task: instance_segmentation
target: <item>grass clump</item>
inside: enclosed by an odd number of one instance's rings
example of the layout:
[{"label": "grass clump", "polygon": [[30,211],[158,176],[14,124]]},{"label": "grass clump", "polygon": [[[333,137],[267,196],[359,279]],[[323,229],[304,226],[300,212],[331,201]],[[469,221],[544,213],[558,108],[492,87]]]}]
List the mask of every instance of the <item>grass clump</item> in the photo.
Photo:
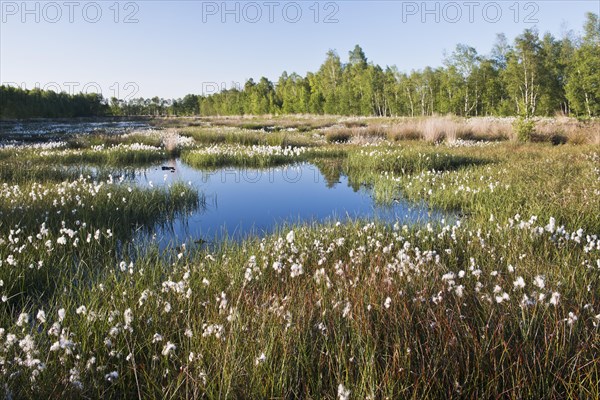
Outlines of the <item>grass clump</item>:
[{"label": "grass clump", "polygon": [[263,167],[283,165],[307,160],[311,152],[308,148],[301,147],[297,148],[288,147],[284,148],[277,146],[252,146],[250,147],[242,146],[221,145],[223,146],[213,146],[197,150],[182,153],[182,160],[192,166],[198,168],[213,168],[227,166],[254,167]]},{"label": "grass clump", "polygon": [[258,132],[225,127],[216,128],[212,127],[205,127],[199,128],[195,127],[193,128],[186,128],[181,131],[181,134],[192,139],[198,144],[204,145],[219,144],[242,145],[246,146],[261,145],[265,146],[298,147],[314,146],[316,144],[314,138],[308,135],[300,133],[289,132],[282,130],[274,132]]},{"label": "grass clump", "polygon": [[171,157],[168,152],[161,148],[139,144],[127,145],[119,144],[118,146],[106,147],[102,145],[93,147],[88,149],[76,150],[69,149],[44,151],[34,155],[30,158],[42,163],[49,164],[75,165],[89,164],[94,165],[123,166],[142,165],[146,165],[166,160]]},{"label": "grass clump", "polygon": [[435,170],[442,171],[458,169],[489,162],[491,160],[472,155],[453,153],[446,151],[441,151],[434,147],[419,145],[414,145],[400,148],[389,146],[380,146],[363,149],[359,148],[349,152],[347,163],[347,168],[350,174],[354,170],[356,170],[394,173],[399,174],[409,174],[429,170]]},{"label": "grass clump", "polygon": [[333,129],[327,132],[325,136],[328,143],[347,143],[350,139],[352,137],[352,133],[347,129],[341,129],[337,128],[339,129]]},{"label": "grass clump", "polygon": [[110,179],[101,183],[82,176],[75,180],[56,183],[26,183],[22,185],[9,185],[5,184],[0,187],[0,215],[2,219],[1,226],[7,229],[17,226],[26,231],[36,230],[41,224],[45,224],[47,228],[57,230],[64,224],[75,225],[77,221],[84,221],[99,228],[112,228],[122,234],[130,233],[131,229],[142,224],[151,228],[158,220],[172,218],[176,213],[197,207],[200,199],[197,191],[185,184],[178,182],[167,188],[142,188]]}]

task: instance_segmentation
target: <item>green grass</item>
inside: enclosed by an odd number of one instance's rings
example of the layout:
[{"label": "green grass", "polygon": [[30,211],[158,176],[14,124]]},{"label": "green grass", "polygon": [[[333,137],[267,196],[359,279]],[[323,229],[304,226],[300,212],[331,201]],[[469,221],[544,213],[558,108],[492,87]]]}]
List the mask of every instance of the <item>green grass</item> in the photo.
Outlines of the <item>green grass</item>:
[{"label": "green grass", "polygon": [[144,165],[163,161],[170,158],[166,151],[159,149],[144,148],[140,149],[132,150],[126,147],[112,147],[114,148],[100,149],[70,150],[58,151],[52,151],[39,156],[41,162],[53,164],[59,164],[74,165],[85,164],[119,166]]},{"label": "green grass", "polygon": [[[204,202],[196,190],[182,183],[175,183],[167,188],[144,189],[123,184],[108,182],[94,182],[82,177],[76,180],[57,183],[39,183],[5,186],[0,191],[0,232],[9,232],[9,237],[6,241],[6,247],[0,247],[0,259],[5,260],[15,250],[24,255],[23,266],[30,269],[26,273],[10,266],[0,269],[0,279],[7,284],[3,287],[5,296],[21,301],[27,300],[32,292],[46,293],[49,288],[48,284],[55,275],[67,274],[70,268],[80,268],[82,263],[94,264],[116,254],[116,244],[126,245],[138,230],[150,231],[158,225],[163,224],[177,216],[201,206]],[[93,255],[87,253],[89,243],[96,243],[95,237],[110,238],[103,248],[92,245]],[[67,242],[72,243],[75,251],[69,256],[62,255],[55,258],[56,252],[61,253],[61,249]],[[10,238],[10,232],[25,236],[26,240],[14,242]],[[44,272],[40,273],[37,267],[39,261],[44,261]],[[38,245],[30,246],[34,238],[42,242]],[[25,245],[25,252],[20,246]]]},{"label": "green grass", "polygon": [[107,146],[105,147],[117,146],[120,144],[126,144],[130,145],[138,143],[148,146],[158,147],[162,147],[162,138],[158,132],[154,134],[142,133],[135,133],[124,135],[83,135],[77,136],[68,141],[68,145],[70,148],[77,149],[85,149],[97,146]]},{"label": "green grass", "polygon": [[[487,224],[491,215],[504,220],[518,214],[546,219],[553,217],[561,224],[575,228],[583,228],[596,232],[600,232],[600,214],[594,211],[600,209],[600,182],[598,170],[598,153],[593,152],[598,149],[593,147],[556,147],[535,145],[517,146],[508,146],[496,148],[480,149],[476,151],[483,157],[496,158],[494,163],[453,171],[425,171],[400,180],[402,193],[412,199],[422,199],[435,206],[450,210],[459,210],[470,215],[470,219],[475,220],[482,225]],[[462,155],[468,151],[455,149]],[[467,152],[474,153],[475,149]]]},{"label": "green grass", "polygon": [[225,144],[250,146],[255,145],[262,145],[288,147],[314,146],[319,143],[312,133],[292,132],[282,130],[271,132],[256,132],[247,128],[217,127],[188,127],[181,130],[181,135],[193,138],[199,144],[205,145],[214,144]]},{"label": "green grass", "polygon": [[171,155],[165,150],[158,148],[143,147],[139,148],[120,145],[115,147],[99,147],[87,149],[70,149],[34,150],[29,149],[19,150],[6,150],[0,151],[7,153],[2,161],[2,165],[10,169],[13,165],[25,162],[37,166],[54,166],[58,165],[65,166],[77,166],[88,165],[122,167],[133,166],[140,166],[160,162],[171,158]]},{"label": "green grass", "polygon": [[186,151],[182,153],[181,158],[184,162],[196,168],[214,168],[231,166],[240,167],[256,167],[261,168],[307,161],[315,158],[326,157],[337,157],[345,155],[345,151],[326,147],[314,149],[303,147],[296,148],[288,147],[284,148],[277,146],[261,146],[217,145],[199,149]]},{"label": "green grass", "polygon": [[366,169],[371,171],[393,173],[407,175],[429,170],[442,171],[454,170],[487,163],[493,161],[475,154],[468,154],[437,147],[418,143],[414,143],[399,147],[387,145],[361,148],[349,153],[347,167],[349,171]]}]

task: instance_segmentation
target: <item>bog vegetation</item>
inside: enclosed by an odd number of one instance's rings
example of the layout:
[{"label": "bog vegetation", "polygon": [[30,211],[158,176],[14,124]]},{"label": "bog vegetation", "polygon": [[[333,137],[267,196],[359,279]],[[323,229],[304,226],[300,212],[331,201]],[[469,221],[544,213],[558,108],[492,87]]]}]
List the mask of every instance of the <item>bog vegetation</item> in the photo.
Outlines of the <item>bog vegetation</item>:
[{"label": "bog vegetation", "polygon": [[[288,117],[284,118],[224,118],[166,121],[169,128],[119,135],[92,134],[66,138],[63,142],[3,145],[0,151],[0,395],[10,398],[443,398],[600,398],[600,156],[597,121],[582,122],[570,119],[535,119],[531,143],[519,142],[520,128],[513,119],[462,119],[457,117],[407,119]],[[182,181],[163,188],[138,186],[127,177],[128,168],[159,163],[176,156],[198,169],[230,165],[257,167],[311,161],[333,180],[345,173],[352,185],[370,187],[379,202],[393,202],[399,195],[462,215],[458,220],[432,224],[399,225],[360,221],[282,225],[274,234],[187,248],[176,243],[165,251],[135,235],[140,230],[149,231],[203,204],[202,192]],[[552,146],[559,129],[565,140]]]}]

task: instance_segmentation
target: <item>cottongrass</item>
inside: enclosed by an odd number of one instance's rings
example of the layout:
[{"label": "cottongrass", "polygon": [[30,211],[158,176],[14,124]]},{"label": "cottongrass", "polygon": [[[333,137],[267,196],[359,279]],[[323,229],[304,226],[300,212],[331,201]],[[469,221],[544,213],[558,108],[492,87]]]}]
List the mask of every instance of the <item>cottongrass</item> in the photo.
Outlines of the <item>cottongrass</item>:
[{"label": "cottongrass", "polygon": [[495,142],[487,141],[467,140],[459,139],[454,140],[456,141],[445,143],[445,145],[452,148],[452,147],[456,148],[461,147],[486,147],[491,146],[496,144]]},{"label": "cottongrass", "polygon": [[[88,285],[59,291],[42,305],[35,301],[35,294],[1,314],[0,352],[4,389],[16,397],[47,397],[51,392],[63,396],[88,397],[100,393],[109,397],[185,397],[192,393],[201,397],[299,397],[327,396],[332,398],[401,397],[407,390],[421,397],[457,396],[493,396],[503,392],[511,397],[597,397],[600,388],[584,382],[596,381],[595,356],[598,349],[600,303],[593,289],[600,270],[600,236],[580,229],[570,230],[556,222],[550,231],[548,220],[515,217],[480,227],[459,223],[413,227],[358,223],[287,227],[271,236],[225,245],[219,249],[190,252],[169,261],[150,255],[133,260],[132,273],[107,264]],[[86,266],[59,277],[59,289],[86,276]],[[15,267],[27,274],[28,246],[15,256]],[[23,235],[12,234],[12,242],[5,237],[2,245],[17,249]],[[490,365],[502,365],[502,375],[492,375]],[[73,248],[70,240],[59,252]]]},{"label": "cottongrass", "polygon": [[304,147],[299,147],[295,148],[289,147],[284,148],[277,146],[263,146],[257,145],[251,146],[229,145],[215,145],[200,149],[185,152],[181,155],[183,161],[195,167],[245,166],[248,167],[261,167],[274,166],[292,163],[305,160],[309,153],[309,149]]},{"label": "cottongrass", "polygon": [[66,147],[69,143],[62,141],[48,141],[50,142],[34,143],[25,143],[21,142],[11,143],[0,143],[0,150],[21,150],[28,149],[43,150],[47,150],[58,149]]},{"label": "cottongrass", "polygon": [[141,143],[122,144],[114,145],[97,144],[85,149],[70,149],[66,148],[46,149],[39,151],[27,149],[18,149],[8,154],[2,161],[7,162],[13,160],[19,160],[26,159],[32,162],[48,165],[52,164],[57,165],[84,165],[88,164],[99,165],[124,166],[145,164],[166,160],[169,156],[163,148]]}]

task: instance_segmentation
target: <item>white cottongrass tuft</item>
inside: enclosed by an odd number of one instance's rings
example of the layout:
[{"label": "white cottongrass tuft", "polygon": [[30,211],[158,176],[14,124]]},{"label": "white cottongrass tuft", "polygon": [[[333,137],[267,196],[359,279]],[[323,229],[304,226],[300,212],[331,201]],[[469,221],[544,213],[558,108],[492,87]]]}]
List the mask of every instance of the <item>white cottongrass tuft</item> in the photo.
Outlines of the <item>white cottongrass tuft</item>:
[{"label": "white cottongrass tuft", "polygon": [[168,356],[172,351],[176,350],[176,345],[168,341],[163,348],[162,353],[163,356]]},{"label": "white cottongrass tuft", "polygon": [[266,356],[264,352],[263,351],[255,360],[255,365],[258,365],[262,363],[266,360]]},{"label": "white cottongrass tuft", "polygon": [[513,283],[514,288],[517,289],[523,289],[525,286],[525,282],[523,278],[524,277],[519,276]]},{"label": "white cottongrass tuft", "polygon": [[351,392],[350,390],[346,388],[343,384],[339,384],[338,387],[338,400],[348,400],[350,396]]},{"label": "white cottongrass tuft", "polygon": [[36,316],[36,319],[41,323],[45,323],[46,321],[46,315],[44,311],[43,310],[39,310]]},{"label": "white cottongrass tuft", "polygon": [[292,230],[286,235],[286,239],[289,244],[293,243],[295,238],[295,234],[293,230]]},{"label": "white cottongrass tuft", "polygon": [[551,304],[555,306],[558,305],[558,304],[560,300],[560,293],[556,292],[553,292],[551,296],[550,303]]},{"label": "white cottongrass tuft", "polygon": [[539,275],[534,278],[534,285],[541,289],[543,289],[545,286],[545,280],[543,276]]},{"label": "white cottongrass tuft", "polygon": [[389,309],[391,305],[392,300],[391,299],[390,297],[387,297],[384,302],[384,307],[387,309]]}]

